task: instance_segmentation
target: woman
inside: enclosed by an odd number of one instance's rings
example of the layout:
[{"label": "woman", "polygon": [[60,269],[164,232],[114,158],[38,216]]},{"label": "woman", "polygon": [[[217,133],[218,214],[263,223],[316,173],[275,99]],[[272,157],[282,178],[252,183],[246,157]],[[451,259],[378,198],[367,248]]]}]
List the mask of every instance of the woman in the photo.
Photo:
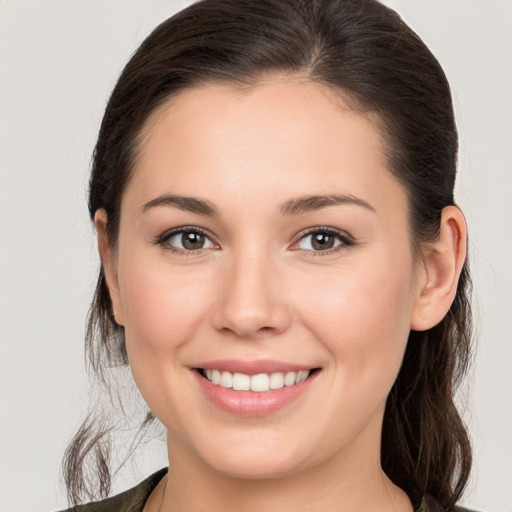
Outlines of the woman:
[{"label": "woman", "polygon": [[[395,13],[375,1],[347,0],[284,1],[204,0],[185,9],[159,26],[145,41],[124,69],[107,106],[96,147],[90,185],[89,209],[97,231],[102,266],[89,320],[88,349],[93,367],[104,384],[110,367],[127,364],[149,410],[140,432],[156,417],[167,430],[169,466],[126,493],[86,507],[82,510],[310,510],[453,511],[470,474],[471,452],[466,431],[453,402],[453,393],[468,364],[470,336],[469,277],[466,265],[466,225],[453,197],[458,140],[445,73],[426,47]],[[65,472],[71,502],[110,493],[109,427],[93,416],[85,422],[66,453]],[[96,457],[92,482],[84,472],[90,456]]]}]

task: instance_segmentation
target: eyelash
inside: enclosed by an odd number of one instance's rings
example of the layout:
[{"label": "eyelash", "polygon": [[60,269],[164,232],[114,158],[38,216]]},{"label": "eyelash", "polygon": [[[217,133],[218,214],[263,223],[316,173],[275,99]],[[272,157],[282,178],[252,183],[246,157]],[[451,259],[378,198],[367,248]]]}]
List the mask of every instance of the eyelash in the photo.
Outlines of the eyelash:
[{"label": "eyelash", "polygon": [[[347,233],[333,228],[325,227],[317,227],[304,232],[294,244],[295,245],[308,236],[319,233],[329,235],[337,238],[341,243],[330,249],[322,251],[317,251],[302,249],[294,249],[308,256],[327,256],[337,252],[345,248],[355,245],[354,239]],[[203,235],[211,241],[204,230],[195,226],[185,226],[168,231],[159,236],[155,242],[156,244],[161,246],[166,250],[174,254],[185,256],[200,255],[208,249],[186,250],[180,249],[173,246],[168,243],[169,239],[176,235],[183,233],[193,233]]]},{"label": "eyelash", "polygon": [[354,239],[347,233],[343,231],[327,227],[316,227],[318,228],[313,228],[304,232],[294,244],[295,245],[308,236],[321,233],[337,238],[341,243],[330,249],[319,251],[300,249],[295,249],[309,256],[317,257],[318,256],[327,256],[335,253],[345,248],[355,245]]},{"label": "eyelash", "polygon": [[168,243],[169,239],[178,234],[185,233],[193,233],[203,235],[207,238],[210,239],[204,230],[198,227],[194,226],[185,226],[171,230],[164,233],[156,239],[156,244],[162,246],[166,250],[174,254],[185,256],[199,255],[203,253],[206,249],[190,250],[185,250],[177,248],[173,246]]}]

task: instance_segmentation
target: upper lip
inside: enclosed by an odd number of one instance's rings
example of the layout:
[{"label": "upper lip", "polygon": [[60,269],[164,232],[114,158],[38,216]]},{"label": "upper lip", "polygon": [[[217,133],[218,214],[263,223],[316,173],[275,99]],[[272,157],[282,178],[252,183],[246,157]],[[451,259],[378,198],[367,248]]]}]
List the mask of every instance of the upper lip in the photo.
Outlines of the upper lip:
[{"label": "upper lip", "polygon": [[227,371],[231,373],[242,373],[248,375],[254,375],[263,373],[290,372],[294,372],[312,370],[315,366],[291,363],[273,360],[246,360],[222,359],[216,360],[206,361],[193,366],[196,369],[207,369],[223,371]]}]

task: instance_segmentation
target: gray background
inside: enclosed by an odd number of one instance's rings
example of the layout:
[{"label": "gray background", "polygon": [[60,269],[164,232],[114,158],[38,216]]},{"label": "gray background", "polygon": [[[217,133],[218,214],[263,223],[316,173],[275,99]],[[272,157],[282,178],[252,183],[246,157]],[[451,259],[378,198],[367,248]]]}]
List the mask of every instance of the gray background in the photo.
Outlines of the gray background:
[{"label": "gray background", "polygon": [[[98,266],[93,232],[88,220],[85,199],[89,162],[105,102],[123,64],[148,32],[158,23],[189,2],[165,0],[0,0],[0,451],[0,509],[11,512],[56,510],[67,505],[58,480],[61,455],[86,409],[88,391],[83,359],[83,328]],[[512,294],[512,0],[388,0],[433,50],[445,69],[453,89],[461,140],[460,169],[456,196],[467,217],[471,240],[470,251],[475,284],[476,325],[479,334],[478,351],[469,386],[470,405],[466,413],[475,445],[475,470],[465,503],[486,511],[512,511]],[[130,465],[118,476],[116,491],[129,486],[165,463],[165,448],[162,440],[148,444],[135,465]]]}]

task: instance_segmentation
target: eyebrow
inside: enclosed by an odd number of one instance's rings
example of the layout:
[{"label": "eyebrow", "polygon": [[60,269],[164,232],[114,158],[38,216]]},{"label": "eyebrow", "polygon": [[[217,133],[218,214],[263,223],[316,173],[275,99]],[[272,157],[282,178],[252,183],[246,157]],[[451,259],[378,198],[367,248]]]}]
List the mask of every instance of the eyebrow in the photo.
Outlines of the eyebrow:
[{"label": "eyebrow", "polygon": [[[279,211],[282,216],[293,216],[318,210],[326,207],[338,205],[355,205],[364,208],[375,213],[375,209],[367,202],[355,196],[349,194],[347,195],[319,195],[305,196],[289,200],[280,207]],[[204,216],[219,217],[220,213],[217,207],[209,201],[199,198],[170,194],[172,195],[162,195],[143,205],[142,214],[150,209],[159,206],[169,206]]]},{"label": "eyebrow", "polygon": [[145,204],[142,209],[142,213],[143,213],[152,208],[159,206],[170,206],[175,207],[181,210],[188,211],[199,215],[215,217],[220,216],[220,213],[214,204],[206,200],[192,197],[177,195],[163,195],[152,200]]},{"label": "eyebrow", "polygon": [[317,195],[300,197],[286,202],[280,209],[281,215],[286,216],[297,215],[321,209],[329,206],[342,205],[355,205],[366,209],[375,212],[375,209],[368,202],[349,194],[347,195]]}]

